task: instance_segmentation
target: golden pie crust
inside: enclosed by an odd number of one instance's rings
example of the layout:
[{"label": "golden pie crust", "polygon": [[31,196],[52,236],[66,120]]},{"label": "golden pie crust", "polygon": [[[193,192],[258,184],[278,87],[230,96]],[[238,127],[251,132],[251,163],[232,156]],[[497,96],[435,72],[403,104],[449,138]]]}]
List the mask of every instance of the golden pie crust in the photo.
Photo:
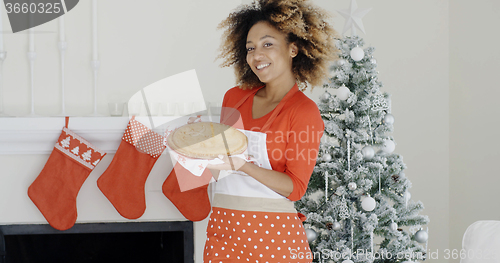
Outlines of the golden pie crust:
[{"label": "golden pie crust", "polygon": [[[173,150],[182,155],[193,158],[210,159],[217,158],[219,154],[228,155],[234,155],[243,153],[246,149],[248,144],[248,140],[245,134],[238,130],[228,125],[211,122],[196,122],[181,126],[168,135],[167,142],[169,147]],[[222,134],[224,134],[227,144],[227,149],[224,142]]]}]

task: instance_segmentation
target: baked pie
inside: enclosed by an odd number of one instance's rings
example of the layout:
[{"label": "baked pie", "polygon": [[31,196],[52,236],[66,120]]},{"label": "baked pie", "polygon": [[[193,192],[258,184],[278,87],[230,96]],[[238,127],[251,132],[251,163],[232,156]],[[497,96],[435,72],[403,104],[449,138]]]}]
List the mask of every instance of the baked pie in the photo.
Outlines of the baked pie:
[{"label": "baked pie", "polygon": [[[223,124],[210,122],[196,122],[181,126],[169,134],[167,138],[167,145],[173,150],[182,155],[193,158],[210,159],[217,158],[219,154],[228,155],[234,155],[243,153],[246,149],[248,144],[248,140],[245,134],[231,126]],[[224,135],[226,143],[224,142],[223,135]]]}]

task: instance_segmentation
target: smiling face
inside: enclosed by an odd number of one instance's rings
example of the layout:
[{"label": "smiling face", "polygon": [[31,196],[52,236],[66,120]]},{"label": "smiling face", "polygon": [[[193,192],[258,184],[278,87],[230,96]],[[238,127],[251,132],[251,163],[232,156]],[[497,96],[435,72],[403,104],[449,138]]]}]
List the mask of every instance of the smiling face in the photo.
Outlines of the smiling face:
[{"label": "smiling face", "polygon": [[293,43],[287,43],[286,35],[275,28],[265,21],[260,21],[251,27],[248,33],[246,46],[247,52],[246,61],[261,82],[268,84],[277,83],[282,83],[295,82],[295,78],[292,71],[292,60],[297,54],[298,47]]}]

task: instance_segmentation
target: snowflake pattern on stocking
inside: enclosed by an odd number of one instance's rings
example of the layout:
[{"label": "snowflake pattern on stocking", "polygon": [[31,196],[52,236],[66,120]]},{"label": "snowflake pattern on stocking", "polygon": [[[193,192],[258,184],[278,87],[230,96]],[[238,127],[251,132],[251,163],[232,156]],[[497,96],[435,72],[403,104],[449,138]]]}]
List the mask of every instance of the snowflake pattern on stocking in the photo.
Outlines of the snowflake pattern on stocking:
[{"label": "snowflake pattern on stocking", "polygon": [[74,150],[71,150],[72,153],[76,155],[79,155],[79,146],[76,147],[72,149]]},{"label": "snowflake pattern on stocking", "polygon": [[70,140],[72,138],[69,136],[67,136],[66,139],[62,140],[60,143],[63,148],[69,148],[70,144]]},{"label": "snowflake pattern on stocking", "polygon": [[93,151],[89,150],[87,151],[81,156],[84,161],[90,161],[92,153],[92,152]]},{"label": "snowflake pattern on stocking", "polygon": [[[80,136],[75,133],[67,128],[65,126],[58,140],[56,144],[55,143],[55,148],[70,158],[76,161],[89,169],[93,169],[106,154],[102,151],[98,149],[91,144]],[[79,155],[81,151],[83,154]]]}]

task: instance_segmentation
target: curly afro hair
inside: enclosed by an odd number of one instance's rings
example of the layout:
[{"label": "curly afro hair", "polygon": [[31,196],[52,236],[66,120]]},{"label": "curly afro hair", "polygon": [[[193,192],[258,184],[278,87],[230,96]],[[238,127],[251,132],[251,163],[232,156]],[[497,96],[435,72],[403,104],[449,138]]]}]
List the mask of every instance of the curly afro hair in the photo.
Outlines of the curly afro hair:
[{"label": "curly afro hair", "polygon": [[338,52],[333,39],[338,38],[338,34],[326,21],[329,17],[326,11],[314,6],[307,0],[256,0],[250,5],[242,5],[219,24],[218,29],[225,29],[223,35],[218,58],[224,59],[221,67],[235,66],[236,79],[240,88],[245,89],[264,85],[253,72],[246,61],[247,52],[246,47],[246,40],[248,33],[252,26],[261,21],[266,21],[280,31],[286,34],[288,43],[295,43],[298,47],[299,51],[297,56],[293,58],[292,70],[302,91],[306,90],[308,82],[312,87],[322,85],[328,76],[329,63],[338,57]]}]

